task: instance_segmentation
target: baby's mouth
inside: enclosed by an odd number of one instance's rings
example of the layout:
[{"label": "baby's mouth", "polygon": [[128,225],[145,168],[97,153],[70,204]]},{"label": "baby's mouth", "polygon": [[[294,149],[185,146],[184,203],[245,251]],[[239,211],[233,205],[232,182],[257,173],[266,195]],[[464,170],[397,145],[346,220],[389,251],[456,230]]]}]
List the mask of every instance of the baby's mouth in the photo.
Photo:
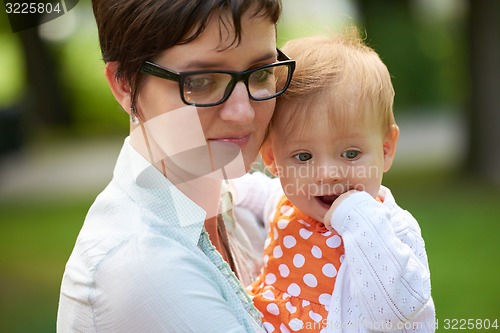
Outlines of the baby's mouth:
[{"label": "baby's mouth", "polygon": [[321,204],[329,209],[332,204],[339,196],[340,195],[326,195],[324,196],[316,196],[316,198],[320,203]]}]

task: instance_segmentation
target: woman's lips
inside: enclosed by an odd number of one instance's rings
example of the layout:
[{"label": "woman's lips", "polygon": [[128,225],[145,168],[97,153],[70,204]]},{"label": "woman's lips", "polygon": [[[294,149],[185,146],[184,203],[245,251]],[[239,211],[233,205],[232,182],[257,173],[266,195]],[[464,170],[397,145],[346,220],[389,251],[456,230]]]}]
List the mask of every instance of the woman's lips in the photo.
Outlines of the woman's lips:
[{"label": "woman's lips", "polygon": [[209,141],[222,142],[227,143],[231,143],[237,145],[241,147],[242,146],[249,142],[250,137],[250,133],[245,135],[230,135],[219,138],[212,138],[207,140]]}]

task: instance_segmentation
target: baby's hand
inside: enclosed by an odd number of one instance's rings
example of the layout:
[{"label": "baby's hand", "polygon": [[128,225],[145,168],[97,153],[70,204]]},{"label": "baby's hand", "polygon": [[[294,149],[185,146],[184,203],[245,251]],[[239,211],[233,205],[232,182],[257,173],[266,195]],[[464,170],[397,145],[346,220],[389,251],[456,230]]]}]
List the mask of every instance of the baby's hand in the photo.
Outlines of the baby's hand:
[{"label": "baby's hand", "polygon": [[324,220],[323,222],[327,229],[332,230],[334,229],[331,226],[331,219],[333,214],[335,210],[341,203],[342,202],[351,195],[360,191],[354,189],[346,192],[340,195],[332,204],[330,208],[325,215]]}]

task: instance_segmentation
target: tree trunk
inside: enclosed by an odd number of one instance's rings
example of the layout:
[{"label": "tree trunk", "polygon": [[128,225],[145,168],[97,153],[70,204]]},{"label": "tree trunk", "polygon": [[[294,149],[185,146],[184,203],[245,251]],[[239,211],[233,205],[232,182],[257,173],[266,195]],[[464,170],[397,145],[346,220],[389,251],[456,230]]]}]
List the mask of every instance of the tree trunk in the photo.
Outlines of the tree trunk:
[{"label": "tree trunk", "polygon": [[468,108],[469,139],[468,155],[466,167],[467,172],[500,186],[500,57],[500,2],[496,0],[469,0],[470,11],[468,20],[469,58],[471,93]]},{"label": "tree trunk", "polygon": [[27,117],[25,118],[30,128],[37,128],[47,126],[69,126],[71,123],[71,114],[63,85],[61,84],[59,74],[59,65],[48,48],[41,39],[36,28],[32,28],[17,33],[19,36],[24,51],[26,68],[27,82],[28,82],[23,107]]}]

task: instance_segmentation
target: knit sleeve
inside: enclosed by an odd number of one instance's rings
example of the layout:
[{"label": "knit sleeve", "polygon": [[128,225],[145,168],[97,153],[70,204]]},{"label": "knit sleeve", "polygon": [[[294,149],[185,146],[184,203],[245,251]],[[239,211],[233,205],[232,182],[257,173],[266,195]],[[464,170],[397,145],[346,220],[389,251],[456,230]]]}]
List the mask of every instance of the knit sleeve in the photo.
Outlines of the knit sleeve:
[{"label": "knit sleeve", "polygon": [[[395,205],[392,209],[378,202],[365,192],[358,192],[345,199],[334,212],[331,223],[343,238],[345,250],[346,276],[350,281],[349,294],[357,300],[362,324],[366,329],[384,327],[383,331],[398,331],[402,328],[422,326],[429,327],[433,324],[434,310],[430,290],[430,276],[424,244],[417,221],[408,213]],[[420,330],[414,329],[421,332],[432,331],[426,329]]]}]

